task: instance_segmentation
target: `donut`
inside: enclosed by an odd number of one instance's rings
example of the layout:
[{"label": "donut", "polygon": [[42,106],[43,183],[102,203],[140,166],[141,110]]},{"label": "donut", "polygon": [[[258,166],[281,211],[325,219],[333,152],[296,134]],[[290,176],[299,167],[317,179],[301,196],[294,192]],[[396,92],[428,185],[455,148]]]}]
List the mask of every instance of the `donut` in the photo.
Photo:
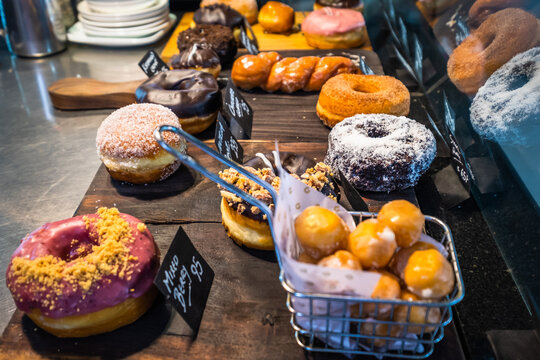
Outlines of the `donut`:
[{"label": "donut", "polygon": [[403,248],[409,247],[416,243],[420,239],[424,225],[424,216],[421,212],[420,209],[413,204],[405,200],[395,200],[384,204],[377,216],[379,222],[389,227],[394,233],[398,247]]},{"label": "donut", "polygon": [[150,103],[162,105],[170,109],[176,114],[183,129],[191,134],[196,134],[205,130],[210,127],[217,117],[217,113],[221,107],[221,93],[216,79],[209,73],[193,70],[172,70],[159,73],[148,79],[137,88],[135,94],[138,103]]},{"label": "donut", "polygon": [[361,114],[346,119],[335,126],[329,134],[328,147],[325,163],[329,165],[334,173],[342,172],[349,182],[359,189],[370,191],[387,191],[400,190],[415,185],[422,174],[428,169],[436,154],[436,142],[434,136],[425,126],[409,118],[382,114]]},{"label": "donut", "polygon": [[232,29],[241,27],[244,22],[244,16],[228,5],[221,3],[217,3],[202,7],[196,10],[193,16],[193,20],[195,24],[216,24],[228,27]]},{"label": "donut", "polygon": [[403,279],[408,289],[413,293],[423,298],[434,299],[442,298],[450,293],[454,289],[455,279],[452,267],[448,260],[438,251],[434,249],[415,251],[409,258],[403,273]]},{"label": "donut", "polygon": [[389,76],[373,75],[341,74],[330,79],[322,86],[316,106],[317,115],[326,126],[333,127],[345,118],[359,114],[382,113],[400,116],[409,114],[410,96],[409,92],[403,83],[397,79]]},{"label": "donut", "polygon": [[423,241],[419,241],[407,248],[401,248],[395,253],[390,262],[388,266],[389,270],[395,275],[402,278],[405,267],[410,257],[415,251],[433,249],[437,249],[434,245]]},{"label": "donut", "polygon": [[527,5],[532,4],[534,0],[476,0],[472,5],[469,10],[468,15],[468,24],[471,29],[475,29],[479,27],[482,22],[490,15],[503,9],[508,8],[522,8]]},{"label": "donut", "polygon": [[[112,178],[136,184],[143,184],[165,179],[177,170],[181,164],[175,157],[162,148],[153,137],[154,130],[161,125],[169,125],[180,127],[177,116],[170,110],[160,105],[152,104],[133,104],[121,108],[115,111],[104,120],[98,129],[96,139],[97,152],[101,160],[106,167]],[[181,152],[186,152],[187,145],[184,139],[171,133],[166,133],[164,140],[171,146]]]},{"label": "donut", "polygon": [[258,7],[256,0],[202,0],[199,7],[206,7],[213,4],[219,3],[228,5],[243,15],[247,20],[250,24],[254,24],[257,20]]},{"label": "donut", "polygon": [[330,7],[346,9],[351,9],[359,11],[363,9],[363,0],[316,0],[313,6],[313,10],[318,10],[324,7]]},{"label": "donut", "polygon": [[[261,250],[273,250],[273,241],[266,217],[259,208],[246,202],[234,194],[220,188],[222,198],[221,205],[222,223],[229,237],[239,245]],[[330,169],[324,163],[317,163],[302,156],[289,153],[280,153],[283,168],[294,176],[313,188],[334,199],[338,198],[337,188],[330,175]],[[235,170],[230,168],[224,170],[219,173],[220,178],[232,184],[268,205],[270,209],[274,210],[274,205],[268,191],[240,174]],[[271,169],[258,157],[248,161],[244,164],[244,168],[273,186],[278,191],[280,182],[279,177],[275,175],[274,169]],[[274,156],[259,154],[273,163]]]},{"label": "donut", "polygon": [[362,267],[358,258],[350,252],[345,250],[338,250],[333,254],[325,257],[320,260],[317,265],[326,267],[342,269],[357,270],[362,270]]},{"label": "donut", "polygon": [[349,235],[348,242],[348,250],[359,259],[363,269],[377,269],[385,267],[393,256],[397,246],[394,233],[389,227],[375,219],[368,219],[359,223],[355,230]]},{"label": "donut", "polygon": [[179,33],[177,40],[177,44],[180,54],[195,44],[206,44],[219,55],[222,66],[223,65],[232,62],[237,51],[237,44],[232,31],[229,27],[215,24],[211,25],[207,24],[199,24],[192,28],[187,29]]},{"label": "donut", "polygon": [[25,237],[12,256],[6,274],[7,285],[18,308],[24,312],[41,328],[57,337],[83,337],[110,331],[134,322],[151,306],[157,293],[152,285],[159,266],[159,253],[152,236],[144,223],[132,216],[120,213],[116,208],[99,208],[96,214],[84,215],[43,225]]},{"label": "donut", "polygon": [[366,41],[367,33],[363,16],[360,12],[350,9],[343,9],[326,7],[319,10],[315,10],[305,17],[301,27],[307,42],[312,47],[322,49],[337,49],[357,47],[361,45]]},{"label": "donut", "polygon": [[283,3],[276,1],[268,1],[260,10],[258,16],[258,22],[265,31],[272,33],[286,33],[291,31],[295,21],[295,13],[293,8]]},{"label": "donut", "polygon": [[320,206],[310,206],[303,210],[301,214],[297,216],[294,222],[294,228],[298,241],[304,252],[312,258],[317,260],[328,256],[341,249],[345,249],[347,244],[347,239],[350,231],[345,223],[337,214],[332,211]]},{"label": "donut", "polygon": [[[441,314],[440,309],[436,307],[404,305],[398,305],[395,310],[393,320],[397,322],[420,324],[417,326],[408,326],[406,330],[409,333],[419,334],[433,332],[437,328],[433,326],[420,326],[423,324],[439,324],[441,320]],[[412,302],[420,301],[422,299],[409,291],[402,291],[400,298],[402,300]]]},{"label": "donut", "polygon": [[207,44],[193,44],[191,47],[172,57],[170,64],[173,69],[188,69],[206,72],[212,75],[214,78],[218,77],[221,70],[220,58]]},{"label": "donut", "polygon": [[495,141],[502,144],[529,146],[538,142],[540,135],[539,121],[540,117],[540,47],[536,47],[516,56],[492,74],[485,84],[481,87],[472,102],[470,120],[475,131],[483,138]]},{"label": "donut", "polygon": [[448,76],[458,89],[468,95],[474,95],[478,90],[495,71],[516,55],[540,44],[540,21],[535,16],[520,9],[509,8],[497,12],[491,15],[457,47],[453,51],[447,64]]}]

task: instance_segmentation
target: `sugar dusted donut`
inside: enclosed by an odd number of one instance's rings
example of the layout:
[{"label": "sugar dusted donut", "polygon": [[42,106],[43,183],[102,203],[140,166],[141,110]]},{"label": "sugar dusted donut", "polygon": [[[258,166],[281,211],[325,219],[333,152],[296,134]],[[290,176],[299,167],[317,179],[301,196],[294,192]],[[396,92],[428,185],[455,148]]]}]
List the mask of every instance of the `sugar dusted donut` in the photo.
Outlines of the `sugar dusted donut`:
[{"label": "sugar dusted donut", "polygon": [[[169,125],[180,127],[177,116],[169,109],[160,105],[152,104],[132,104],[116,110],[103,121],[97,132],[96,143],[98,154],[112,177],[117,180],[138,184],[149,183],[165,179],[180,167],[180,163],[175,157],[159,146],[153,135],[154,130],[161,125]],[[177,135],[167,132],[164,136],[164,140],[171,146],[181,152],[185,152],[187,147],[185,140]]]},{"label": "sugar dusted donut", "polygon": [[332,49],[357,47],[363,44],[367,38],[367,34],[365,26],[365,21],[362,14],[358,11],[350,9],[343,9],[328,7],[311,12],[304,20],[301,27],[307,42],[311,47],[322,49]]},{"label": "sugar dusted donut", "polygon": [[503,144],[522,145],[529,146],[538,142],[540,135],[540,128],[539,124],[540,114],[540,47],[536,47],[516,56],[492,74],[484,86],[480,88],[471,105],[471,123],[476,132],[482,137]]},{"label": "sugar dusted donut", "polygon": [[96,214],[86,215],[46,224],[25,237],[13,255],[6,274],[7,284],[18,308],[25,312],[38,326],[59,337],[82,337],[110,331],[135,321],[151,306],[156,294],[152,284],[159,266],[159,254],[153,238],[144,223],[129,215],[119,213],[116,208],[100,208]]},{"label": "sugar dusted donut", "polygon": [[478,90],[495,71],[516,55],[540,44],[540,21],[533,15],[521,9],[509,8],[497,12],[491,15],[457,47],[454,50],[450,56],[447,67],[449,77],[459,90],[469,95],[474,95]]},{"label": "sugar dusted donut", "polygon": [[328,149],[325,161],[332,169],[334,173],[342,172],[349,182],[359,189],[371,191],[392,191],[414,186],[422,174],[428,169],[436,154],[436,142],[434,136],[425,126],[409,118],[382,114],[366,114],[351,117],[336,125],[329,134]]},{"label": "sugar dusted donut", "polygon": [[406,115],[409,113],[410,101],[410,94],[406,87],[397,79],[390,76],[372,75],[340,74],[326,81],[322,87],[316,107],[317,114],[321,120],[326,126],[333,127],[345,118],[359,114],[381,113],[395,115]]},{"label": "sugar dusted donut", "polygon": [[409,258],[403,274],[403,278],[409,290],[413,293],[423,298],[434,299],[441,298],[449,294],[454,289],[455,279],[452,267],[448,260],[438,251],[434,249],[415,251]]}]

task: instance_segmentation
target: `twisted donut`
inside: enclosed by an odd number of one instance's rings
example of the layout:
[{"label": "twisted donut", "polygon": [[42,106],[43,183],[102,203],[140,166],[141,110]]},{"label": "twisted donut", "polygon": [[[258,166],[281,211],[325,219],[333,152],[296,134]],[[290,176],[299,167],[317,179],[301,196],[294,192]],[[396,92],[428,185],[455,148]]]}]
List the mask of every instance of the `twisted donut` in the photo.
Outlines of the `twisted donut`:
[{"label": "twisted donut", "polygon": [[324,83],[331,77],[344,73],[357,73],[358,69],[352,61],[346,57],[332,56],[324,57],[308,56],[297,58],[291,57],[283,58],[276,52],[262,52],[257,55],[245,55],[240,57],[234,62],[232,72],[232,79],[238,87],[248,90],[259,87],[269,92],[279,91],[290,93],[301,90],[308,91],[319,91]]},{"label": "twisted donut", "polygon": [[474,95],[486,81],[490,75],[517,54],[525,51],[540,44],[540,22],[535,16],[520,9],[508,8],[491,15],[456,48],[451,55],[447,65],[449,77],[459,90],[469,95]]}]

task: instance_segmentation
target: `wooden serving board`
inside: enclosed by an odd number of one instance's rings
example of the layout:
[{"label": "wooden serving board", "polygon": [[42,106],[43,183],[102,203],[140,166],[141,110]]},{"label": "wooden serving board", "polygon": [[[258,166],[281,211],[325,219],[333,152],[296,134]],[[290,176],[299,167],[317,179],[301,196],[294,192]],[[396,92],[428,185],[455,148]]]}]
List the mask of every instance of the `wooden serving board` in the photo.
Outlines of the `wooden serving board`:
[{"label": "wooden serving board", "polygon": [[[257,38],[260,50],[265,51],[278,49],[285,50],[291,50],[314,49],[308,45],[302,32],[298,31],[287,35],[266,33],[259,24],[254,24],[252,28]],[[190,27],[193,19],[193,12],[187,12],[182,17],[167,43],[161,54],[162,59],[167,63],[172,57],[172,56],[178,53],[177,40],[178,34],[182,31]],[[295,23],[298,28],[307,14],[309,12],[295,12]],[[372,49],[368,39],[361,49]]]}]

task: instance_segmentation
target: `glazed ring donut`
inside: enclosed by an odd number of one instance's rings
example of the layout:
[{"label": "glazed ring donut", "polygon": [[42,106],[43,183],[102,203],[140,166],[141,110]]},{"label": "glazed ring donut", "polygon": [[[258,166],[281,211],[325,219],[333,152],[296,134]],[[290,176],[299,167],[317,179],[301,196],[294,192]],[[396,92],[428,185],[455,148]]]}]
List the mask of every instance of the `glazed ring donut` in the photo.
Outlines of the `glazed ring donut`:
[{"label": "glazed ring donut", "polygon": [[328,149],[325,161],[332,169],[333,173],[342,172],[349,182],[359,189],[370,191],[387,191],[399,190],[415,185],[422,174],[428,169],[436,154],[436,141],[433,135],[425,126],[409,118],[382,114],[361,114],[346,119],[335,126],[329,134]]},{"label": "glazed ring donut", "polygon": [[333,127],[345,118],[358,114],[378,113],[382,113],[400,116],[408,114],[410,105],[410,94],[406,87],[398,80],[390,76],[372,75],[340,74],[328,80],[322,87],[316,107],[317,114],[326,126]]},{"label": "glazed ring donut", "polygon": [[[178,119],[172,111],[164,106],[153,104],[132,104],[116,110],[104,120],[98,129],[96,139],[96,143],[98,155],[112,177],[117,180],[138,184],[150,183],[165,179],[180,167],[181,162],[161,147],[153,137],[153,133],[156,128],[162,125],[180,126]],[[168,131],[165,135],[165,141],[180,152],[185,152],[187,147],[186,140]]]},{"label": "glazed ring donut", "polygon": [[216,79],[210,74],[205,72],[193,70],[172,70],[159,73],[150,78],[138,87],[136,91],[136,98],[138,103],[152,103],[162,105],[172,110],[178,117],[183,130],[191,134],[197,134],[207,129],[215,121],[218,112],[221,106],[221,94]]},{"label": "glazed ring donut", "polygon": [[152,284],[159,266],[159,253],[152,236],[144,223],[129,215],[119,213],[116,208],[99,208],[96,214],[80,216],[44,225],[25,237],[13,255],[6,274],[8,287],[18,308],[27,314],[39,327],[59,337],[82,337],[110,331],[133,322],[146,312],[153,302],[156,292]]},{"label": "glazed ring donut", "polygon": [[450,56],[447,66],[449,77],[459,90],[469,95],[474,95],[486,81],[492,73],[516,55],[540,44],[540,21],[535,16],[520,9],[508,8],[491,15],[456,48]]},{"label": "glazed ring donut", "polygon": [[537,141],[540,136],[540,128],[537,123],[540,116],[540,47],[536,47],[516,56],[492,74],[483,87],[480,88],[472,103],[471,110],[471,123],[474,129],[481,137],[504,144],[522,145],[529,146]]}]

